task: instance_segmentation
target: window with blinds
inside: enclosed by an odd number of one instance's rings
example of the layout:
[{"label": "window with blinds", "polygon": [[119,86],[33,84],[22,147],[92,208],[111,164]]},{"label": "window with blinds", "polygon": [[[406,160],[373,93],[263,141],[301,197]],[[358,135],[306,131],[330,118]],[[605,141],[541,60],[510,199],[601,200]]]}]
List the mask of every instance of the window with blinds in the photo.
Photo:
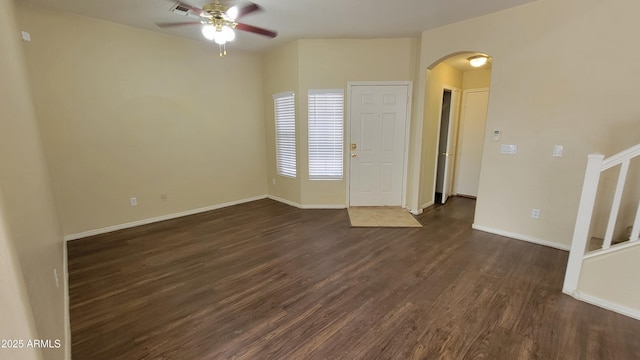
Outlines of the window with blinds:
[{"label": "window with blinds", "polygon": [[275,112],[276,144],[276,151],[277,171],[278,175],[286,176],[296,178],[296,145],[295,122],[295,101],[293,92],[288,92],[279,94],[273,95]]},{"label": "window with blinds", "polygon": [[344,115],[344,91],[340,89],[328,89],[326,90],[309,90],[308,97],[308,118],[309,170],[309,178],[313,180],[326,179],[343,179]]}]

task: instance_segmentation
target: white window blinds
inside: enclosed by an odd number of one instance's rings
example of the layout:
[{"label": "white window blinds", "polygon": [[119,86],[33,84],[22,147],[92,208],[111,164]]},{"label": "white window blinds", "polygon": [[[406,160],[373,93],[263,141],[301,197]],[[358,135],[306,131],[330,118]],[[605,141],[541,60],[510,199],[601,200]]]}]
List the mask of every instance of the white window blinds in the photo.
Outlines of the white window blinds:
[{"label": "white window blinds", "polygon": [[326,90],[309,90],[308,97],[308,110],[309,132],[308,136],[309,150],[309,179],[343,179],[343,138],[344,120],[343,115],[344,91],[340,89],[328,89]]},{"label": "white window blinds", "polygon": [[283,176],[296,177],[296,145],[295,122],[295,101],[293,92],[289,92],[273,95],[275,112],[277,173]]}]

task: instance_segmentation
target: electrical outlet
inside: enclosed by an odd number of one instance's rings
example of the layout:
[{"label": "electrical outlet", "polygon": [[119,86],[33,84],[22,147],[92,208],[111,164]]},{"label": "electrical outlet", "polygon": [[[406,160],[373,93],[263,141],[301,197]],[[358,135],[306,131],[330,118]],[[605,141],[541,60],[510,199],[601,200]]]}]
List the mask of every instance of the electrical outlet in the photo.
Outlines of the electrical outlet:
[{"label": "electrical outlet", "polygon": [[131,197],[130,200],[130,205],[133,206],[137,206],[137,198],[135,197]]},{"label": "electrical outlet", "polygon": [[276,179],[274,178],[272,178],[272,184],[275,185],[276,185]]},{"label": "electrical outlet", "polygon": [[531,217],[535,219],[539,219],[540,217],[540,209],[532,209],[531,213]]},{"label": "electrical outlet", "polygon": [[553,150],[552,156],[555,157],[562,157],[563,155],[564,148],[563,145],[554,145]]},{"label": "electrical outlet", "polygon": [[162,194],[160,195],[160,199],[162,202],[166,202],[167,200],[167,194]]}]

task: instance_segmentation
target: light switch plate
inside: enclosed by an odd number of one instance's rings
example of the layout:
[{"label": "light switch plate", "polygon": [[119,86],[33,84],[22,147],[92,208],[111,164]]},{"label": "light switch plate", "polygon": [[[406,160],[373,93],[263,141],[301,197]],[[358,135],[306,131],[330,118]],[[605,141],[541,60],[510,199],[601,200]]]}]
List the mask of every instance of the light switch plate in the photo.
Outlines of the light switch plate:
[{"label": "light switch plate", "polygon": [[21,32],[22,36],[22,39],[27,42],[30,42],[31,40],[30,33],[25,31],[23,31]]},{"label": "light switch plate", "polygon": [[499,129],[494,129],[493,132],[493,137],[492,135],[493,141],[498,141],[500,140],[501,130]]},{"label": "light switch plate", "polygon": [[500,153],[503,154],[508,154],[512,155],[517,153],[517,145],[511,144],[502,144],[501,147]]}]

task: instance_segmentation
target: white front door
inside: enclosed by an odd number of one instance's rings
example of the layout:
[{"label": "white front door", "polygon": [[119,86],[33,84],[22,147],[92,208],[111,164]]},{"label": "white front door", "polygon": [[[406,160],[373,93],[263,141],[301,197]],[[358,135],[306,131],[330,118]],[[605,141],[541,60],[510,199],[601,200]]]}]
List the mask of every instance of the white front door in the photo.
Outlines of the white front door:
[{"label": "white front door", "polygon": [[351,87],[350,114],[350,139],[349,143],[350,163],[349,206],[398,206],[402,205],[404,169],[408,95],[408,86],[381,86],[355,86]]}]

